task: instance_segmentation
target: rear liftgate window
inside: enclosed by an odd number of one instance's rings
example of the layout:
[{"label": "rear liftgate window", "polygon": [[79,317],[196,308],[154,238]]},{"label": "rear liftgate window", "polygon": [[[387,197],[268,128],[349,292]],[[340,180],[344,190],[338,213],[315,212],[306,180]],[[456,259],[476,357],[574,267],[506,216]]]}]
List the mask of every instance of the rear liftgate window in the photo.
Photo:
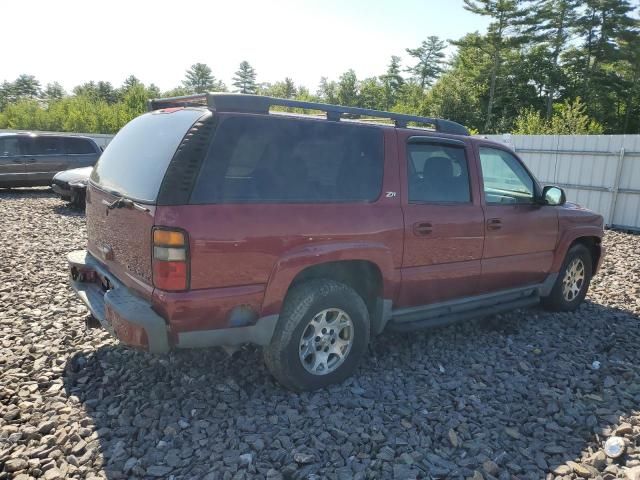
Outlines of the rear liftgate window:
[{"label": "rear liftgate window", "polygon": [[221,203],[303,203],[370,202],[377,199],[381,191],[383,167],[383,142],[381,129],[326,121],[263,117],[238,116],[225,119],[218,127],[207,158],[196,183],[191,198],[192,204]]},{"label": "rear liftgate window", "polygon": [[159,111],[139,116],[123,127],[103,152],[91,175],[91,180],[100,186],[113,193],[126,196],[138,201],[151,203],[155,202],[162,181],[168,166],[183,138],[190,128],[203,114],[203,110],[191,109],[167,112]]}]

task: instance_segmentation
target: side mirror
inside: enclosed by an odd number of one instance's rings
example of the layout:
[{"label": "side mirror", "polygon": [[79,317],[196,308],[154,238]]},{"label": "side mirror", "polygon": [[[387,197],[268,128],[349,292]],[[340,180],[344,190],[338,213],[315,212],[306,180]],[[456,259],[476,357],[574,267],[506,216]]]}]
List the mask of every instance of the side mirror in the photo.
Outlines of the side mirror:
[{"label": "side mirror", "polygon": [[543,188],[542,197],[543,203],[547,205],[556,206],[563,205],[566,201],[566,196],[564,191],[562,188],[554,186],[546,186]]}]

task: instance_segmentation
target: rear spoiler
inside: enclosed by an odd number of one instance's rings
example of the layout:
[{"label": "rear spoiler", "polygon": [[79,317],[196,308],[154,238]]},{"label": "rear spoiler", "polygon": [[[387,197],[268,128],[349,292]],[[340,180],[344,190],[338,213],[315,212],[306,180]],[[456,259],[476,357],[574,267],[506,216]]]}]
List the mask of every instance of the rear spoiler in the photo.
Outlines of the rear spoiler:
[{"label": "rear spoiler", "polygon": [[468,136],[469,132],[463,125],[449,120],[389,112],[369,109],[287,99],[256,95],[220,93],[205,93],[191,95],[148,100],[148,111],[167,108],[184,107],[207,107],[213,111],[224,112],[235,112],[268,114],[271,107],[275,106],[308,110],[315,110],[325,112],[327,120],[334,121],[340,121],[343,116],[348,116],[352,118],[369,117],[392,120],[397,128],[412,128],[409,123],[424,125],[428,125],[437,131],[443,133]]}]

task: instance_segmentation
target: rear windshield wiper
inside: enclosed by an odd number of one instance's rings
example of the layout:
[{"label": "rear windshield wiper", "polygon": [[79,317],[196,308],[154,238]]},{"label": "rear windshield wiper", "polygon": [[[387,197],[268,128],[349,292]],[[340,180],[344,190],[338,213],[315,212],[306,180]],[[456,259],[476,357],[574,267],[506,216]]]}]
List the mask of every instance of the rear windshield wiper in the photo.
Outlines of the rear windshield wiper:
[{"label": "rear windshield wiper", "polygon": [[148,212],[150,211],[147,207],[132,200],[123,196],[119,198],[112,202],[108,202],[104,199],[103,202],[107,207],[108,210],[112,210],[118,208],[135,208],[142,211]]}]

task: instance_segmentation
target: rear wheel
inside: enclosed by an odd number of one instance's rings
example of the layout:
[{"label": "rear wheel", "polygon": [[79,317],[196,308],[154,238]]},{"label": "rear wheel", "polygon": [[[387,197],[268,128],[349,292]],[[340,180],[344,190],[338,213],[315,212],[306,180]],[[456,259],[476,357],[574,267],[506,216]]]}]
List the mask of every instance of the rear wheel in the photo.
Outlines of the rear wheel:
[{"label": "rear wheel", "polygon": [[588,290],[592,274],[592,259],[591,254],[587,248],[583,245],[578,244],[570,248],[564,261],[555,284],[549,296],[543,299],[543,304],[547,309],[555,311],[574,311],[584,299]]},{"label": "rear wheel", "polygon": [[353,373],[366,350],[369,339],[369,319],[367,307],[361,297],[347,285],[330,280],[311,280],[293,288],[287,297],[271,342],[264,350],[265,363],[278,382],[287,387],[297,391],[312,390],[343,381]]}]

